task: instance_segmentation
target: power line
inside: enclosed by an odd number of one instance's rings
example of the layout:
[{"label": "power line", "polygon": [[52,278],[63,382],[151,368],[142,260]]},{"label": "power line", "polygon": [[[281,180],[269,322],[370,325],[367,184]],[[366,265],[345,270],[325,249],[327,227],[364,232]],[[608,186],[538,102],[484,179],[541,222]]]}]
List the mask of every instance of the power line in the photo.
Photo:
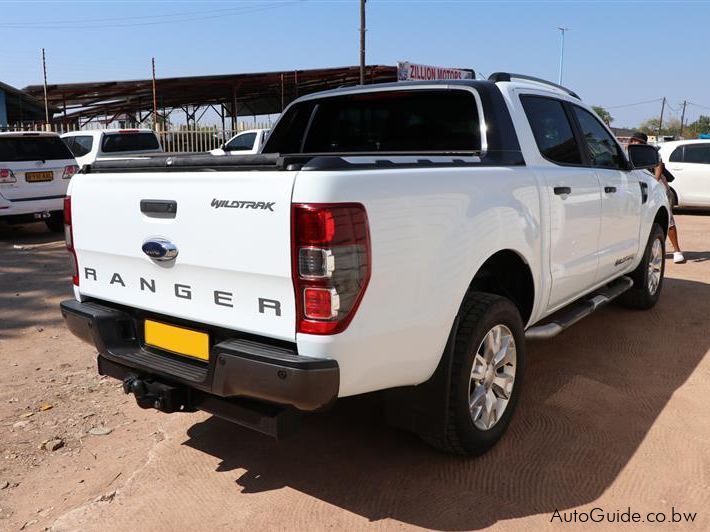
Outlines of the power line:
[{"label": "power line", "polygon": [[[205,13],[205,15],[186,18],[174,18],[170,20],[161,20],[149,22],[124,23],[116,24],[95,24],[82,28],[82,31],[94,29],[148,26],[205,20],[217,18],[228,17],[268,10],[291,5],[299,1],[306,1],[304,0],[289,0],[287,1],[245,8],[226,13],[222,10],[215,10],[196,12],[194,13]],[[4,23],[0,24],[0,28],[9,29],[58,29],[59,22],[53,22],[52,25],[44,25],[20,26],[15,23]],[[134,18],[164,18],[172,15],[155,15],[157,16],[136,17]],[[87,20],[78,20],[70,22],[73,24],[82,24],[91,21]],[[132,20],[133,17],[125,17]],[[70,23],[67,20],[63,23]],[[183,17],[186,15],[179,15]]]},{"label": "power line", "polygon": [[616,109],[635,106],[659,102],[663,100],[663,98],[656,98],[656,99],[639,102],[627,104],[612,106],[607,106],[604,108],[609,109]]},{"label": "power line", "polygon": [[[72,20],[64,20],[52,21],[52,24],[81,24],[95,22],[109,22],[129,20],[136,20],[173,17],[205,14],[207,10],[200,10],[198,11],[190,11],[186,12],[136,16],[103,18]],[[32,28],[41,25],[49,24],[46,22],[35,22],[9,22],[1,24],[3,27],[7,26]],[[244,7],[238,8],[229,8],[210,10],[208,11],[214,14],[224,12],[241,11]]]},{"label": "power line", "polygon": [[710,107],[702,105],[689,101],[688,100],[688,105],[690,105],[704,109],[709,110],[710,110]]}]

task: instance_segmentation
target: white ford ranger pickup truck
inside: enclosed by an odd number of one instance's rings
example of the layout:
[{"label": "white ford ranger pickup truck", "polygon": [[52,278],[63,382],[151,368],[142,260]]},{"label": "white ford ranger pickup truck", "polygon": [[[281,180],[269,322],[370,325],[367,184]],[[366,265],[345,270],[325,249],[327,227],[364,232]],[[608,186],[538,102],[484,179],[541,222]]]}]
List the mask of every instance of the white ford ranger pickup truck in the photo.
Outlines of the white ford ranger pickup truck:
[{"label": "white ford ranger pickup truck", "polygon": [[338,398],[381,391],[388,421],[447,451],[471,456],[486,451],[505,433],[519,397],[525,368],[526,340],[551,337],[613,299],[638,310],[652,307],[661,295],[669,206],[664,190],[647,170],[659,162],[653,146],[631,146],[627,155],[604,124],[572,91],[534,78],[498,72],[487,80],[397,83],[346,88],[300,97],[284,111],[260,154],[245,156],[158,156],[141,160],[101,161],[74,177],[64,206],[67,246],[73,261],[74,299],[60,303],[68,329],[97,348],[99,373],[120,379],[141,407],[170,412],[203,410],[280,438],[295,427],[301,413],[325,409]]}]

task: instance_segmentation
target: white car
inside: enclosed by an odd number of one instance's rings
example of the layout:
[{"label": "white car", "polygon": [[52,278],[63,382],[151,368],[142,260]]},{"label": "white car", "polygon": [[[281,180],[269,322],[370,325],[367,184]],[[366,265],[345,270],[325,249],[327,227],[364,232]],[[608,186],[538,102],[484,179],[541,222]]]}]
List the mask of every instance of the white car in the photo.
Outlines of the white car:
[{"label": "white car", "polygon": [[526,340],[551,338],[615,298],[635,310],[654,307],[662,291],[669,206],[664,187],[643,169],[658,166],[658,153],[652,145],[629,146],[630,161],[607,127],[573,92],[551,84],[500,72],[488,80],[389,83],[345,88],[300,97],[286,109],[258,155],[243,158],[199,155],[176,158],[170,166],[129,160],[100,162],[73,180],[67,201],[67,247],[74,259],[74,298],[60,304],[68,329],[97,348],[99,373],[119,379],[142,407],[171,412],[203,410],[277,437],[293,427],[293,415],[325,409],[339,398],[382,391],[389,422],[414,431],[441,449],[462,454],[481,454],[503,435],[514,411],[524,377]]},{"label": "white car", "polygon": [[75,131],[66,133],[60,136],[75,156],[78,163],[82,169],[85,165],[92,164],[99,158],[122,158],[126,156],[155,154],[163,152],[158,136],[152,129],[107,129],[99,130]]},{"label": "white car", "polygon": [[680,207],[710,207],[710,140],[683,140],[667,142],[659,144],[659,152],[666,167],[675,178],[670,184],[673,195],[673,205]]},{"label": "white car", "polygon": [[221,156],[229,154],[240,155],[255,154],[259,152],[269,134],[270,129],[256,129],[244,131],[234,136],[225,143],[219,148],[211,150],[210,153],[213,155]]},{"label": "white car", "polygon": [[0,221],[11,223],[24,223],[43,219],[50,230],[60,232],[64,230],[62,212],[64,199],[70,180],[79,169],[72,154],[56,133],[43,132],[0,132]]}]

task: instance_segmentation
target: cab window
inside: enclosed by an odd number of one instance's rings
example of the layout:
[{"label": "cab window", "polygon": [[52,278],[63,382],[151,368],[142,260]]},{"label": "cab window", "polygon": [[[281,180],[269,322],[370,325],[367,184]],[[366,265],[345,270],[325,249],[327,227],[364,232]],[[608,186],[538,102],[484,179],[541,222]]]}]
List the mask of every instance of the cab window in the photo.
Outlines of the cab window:
[{"label": "cab window", "polygon": [[67,142],[68,145],[75,157],[80,157],[86,155],[90,153],[93,145],[93,137],[89,135],[84,135],[80,136],[74,136],[63,139],[70,142]]},{"label": "cab window", "polygon": [[706,164],[710,164],[710,144],[687,144],[684,148],[683,162],[687,163]]},{"label": "cab window", "polygon": [[551,98],[526,95],[520,97],[526,115],[534,135],[539,151],[545,158],[552,162],[563,165],[582,165],[581,153],[569,119],[561,101]]},{"label": "cab window", "polygon": [[237,136],[227,143],[226,147],[232,151],[237,151],[252,150],[256,137],[256,131],[251,133],[247,133],[241,134]]},{"label": "cab window", "polygon": [[625,157],[621,148],[610,133],[604,127],[599,120],[586,110],[577,106],[572,106],[576,117],[579,123],[582,134],[584,138],[584,146],[588,157],[592,166],[596,167],[616,169],[625,169],[628,167]]},{"label": "cab window", "polygon": [[105,134],[102,141],[101,148],[102,152],[106,153],[123,152],[138,151],[159,150],[160,146],[157,138],[155,134],[150,132],[123,132],[115,133]]}]

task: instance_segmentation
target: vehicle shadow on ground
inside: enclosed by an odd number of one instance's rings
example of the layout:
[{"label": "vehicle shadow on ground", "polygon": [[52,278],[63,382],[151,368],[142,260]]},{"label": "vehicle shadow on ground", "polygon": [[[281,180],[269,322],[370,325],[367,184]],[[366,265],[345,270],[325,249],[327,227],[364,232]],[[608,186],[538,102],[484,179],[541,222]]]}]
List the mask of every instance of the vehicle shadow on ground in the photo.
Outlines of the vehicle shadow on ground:
[{"label": "vehicle shadow on ground", "polygon": [[633,456],[674,392],[685,382],[710,348],[710,338],[697,331],[707,327],[710,304],[710,284],[667,278],[660,303],[652,311],[636,312],[612,306],[591,316],[553,340],[529,344],[529,359],[526,383],[516,415],[504,439],[489,453],[477,459],[450,457],[429,449],[414,437],[382,425],[376,400],[363,397],[342,401],[337,409],[327,414],[308,417],[300,434],[278,442],[212,417],[190,428],[186,445],[222,460],[217,471],[247,470],[236,482],[242,493],[256,493],[288,487],[374,521],[388,518],[427,528],[450,530],[478,529],[505,520],[590,504],[606,491]]},{"label": "vehicle shadow on ground", "polygon": [[0,335],[7,337],[18,335],[22,330],[32,326],[43,327],[58,325],[62,322],[60,311],[57,306],[55,319],[47,320],[36,317],[48,306],[56,306],[56,298],[61,296],[72,297],[69,258],[64,246],[64,235],[48,232],[43,222],[18,226],[0,224]]},{"label": "vehicle shadow on ground", "polygon": [[[683,251],[684,258],[688,262],[705,262],[710,260],[710,251],[701,252],[689,251]],[[666,256],[667,259],[673,259],[673,253],[667,253]]]}]

